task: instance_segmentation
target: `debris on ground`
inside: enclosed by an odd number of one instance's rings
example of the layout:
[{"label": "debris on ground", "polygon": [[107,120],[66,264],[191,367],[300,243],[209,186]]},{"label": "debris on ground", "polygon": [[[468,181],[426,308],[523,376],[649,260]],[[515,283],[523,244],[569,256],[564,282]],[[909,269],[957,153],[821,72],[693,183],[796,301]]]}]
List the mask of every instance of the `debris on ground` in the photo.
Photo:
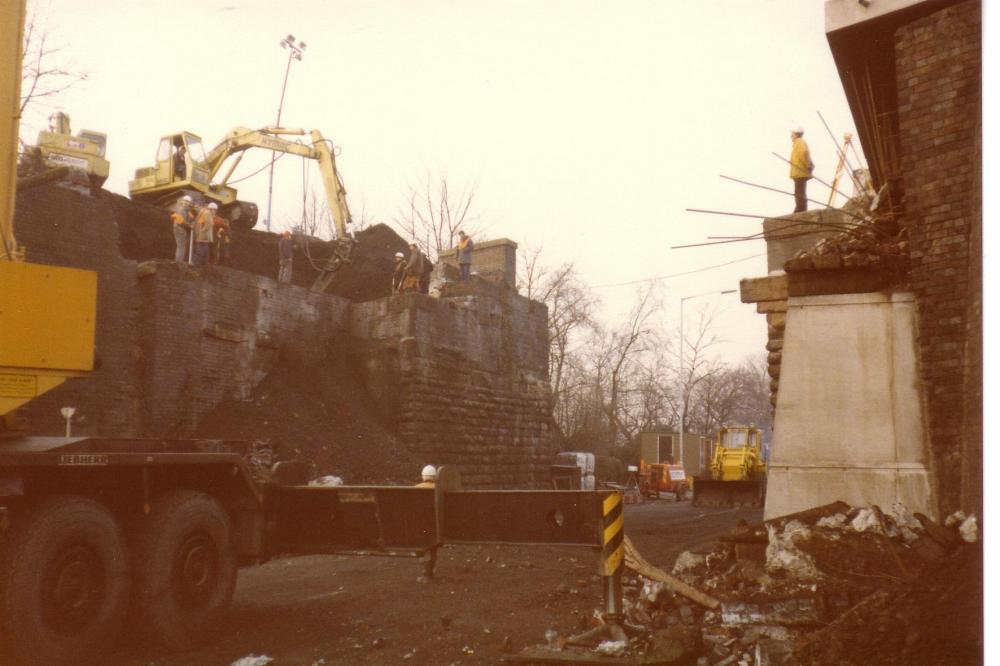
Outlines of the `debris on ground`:
[{"label": "debris on ground", "polygon": [[838,502],[753,525],[741,525],[721,540],[709,554],[681,553],[670,575],[651,565],[627,543],[626,564],[636,575],[625,577],[621,624],[626,640],[618,642],[601,627],[568,639],[546,632],[547,646],[526,650],[522,661],[556,662],[543,651],[582,650],[576,657],[580,663],[618,657],[606,663],[707,664],[824,665],[982,663],[982,553],[975,516],[951,516],[944,526],[897,503],[886,513],[879,506],[854,507]]},{"label": "debris on ground", "polygon": [[271,657],[263,655],[258,656],[252,654],[236,660],[237,661],[232,662],[231,666],[266,666],[274,661]]}]

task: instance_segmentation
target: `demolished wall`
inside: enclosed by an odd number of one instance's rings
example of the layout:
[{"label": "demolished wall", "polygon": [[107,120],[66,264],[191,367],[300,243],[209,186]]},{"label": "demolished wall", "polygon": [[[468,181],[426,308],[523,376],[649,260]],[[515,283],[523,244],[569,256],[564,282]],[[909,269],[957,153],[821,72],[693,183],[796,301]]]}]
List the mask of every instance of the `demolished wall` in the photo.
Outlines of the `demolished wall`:
[{"label": "demolished wall", "polygon": [[62,434],[64,425],[58,409],[69,404],[79,409],[74,435],[181,438],[199,436],[280,440],[286,450],[311,459],[316,474],[337,473],[350,483],[397,481],[413,478],[426,461],[460,465],[467,486],[527,486],[542,479],[551,456],[545,308],[505,288],[476,281],[462,298],[441,300],[418,294],[387,298],[393,253],[404,241],[381,224],[362,232],[357,262],[338,272],[333,291],[375,300],[359,304],[338,295],[311,293],[306,287],[317,273],[296,257],[296,284],[286,285],[260,274],[270,270],[274,234],[235,234],[233,266],[193,268],[160,258],[173,252],[170,224],[162,212],[104,192],[93,198],[55,185],[19,193],[16,217],[18,238],[29,248],[29,260],[96,270],[99,276],[96,350],[102,364],[90,377],[74,379],[30,404],[27,414],[35,434]]}]

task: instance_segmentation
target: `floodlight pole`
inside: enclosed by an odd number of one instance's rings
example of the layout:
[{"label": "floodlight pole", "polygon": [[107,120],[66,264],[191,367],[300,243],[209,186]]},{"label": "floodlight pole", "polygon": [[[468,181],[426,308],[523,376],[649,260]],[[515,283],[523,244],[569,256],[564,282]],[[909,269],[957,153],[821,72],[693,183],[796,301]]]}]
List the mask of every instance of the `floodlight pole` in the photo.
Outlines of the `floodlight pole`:
[{"label": "floodlight pole", "polygon": [[[285,39],[280,42],[282,49],[287,48],[289,52],[277,114],[275,126],[280,128],[283,105],[291,63],[293,59],[301,61],[306,44],[300,41],[296,44],[295,40],[293,35],[289,34]],[[274,158],[272,153],[272,159],[269,172],[268,207],[266,221],[266,230],[271,231],[272,200],[273,186]]]}]

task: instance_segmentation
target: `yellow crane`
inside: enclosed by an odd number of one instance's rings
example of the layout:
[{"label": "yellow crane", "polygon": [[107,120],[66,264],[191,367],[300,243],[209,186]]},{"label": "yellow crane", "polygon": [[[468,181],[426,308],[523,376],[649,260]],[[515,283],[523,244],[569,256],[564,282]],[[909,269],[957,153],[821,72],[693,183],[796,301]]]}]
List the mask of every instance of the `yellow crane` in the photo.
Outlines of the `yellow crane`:
[{"label": "yellow crane", "polygon": [[35,264],[25,261],[25,249],[18,244],[14,233],[13,218],[17,184],[16,171],[25,0],[0,0],[0,46],[3,50],[2,62],[14,64],[0,69],[0,104],[5,120],[0,125],[0,435],[13,427],[12,413],[15,409],[64,382],[66,378],[85,374],[93,369],[97,278],[94,272],[68,268]]}]

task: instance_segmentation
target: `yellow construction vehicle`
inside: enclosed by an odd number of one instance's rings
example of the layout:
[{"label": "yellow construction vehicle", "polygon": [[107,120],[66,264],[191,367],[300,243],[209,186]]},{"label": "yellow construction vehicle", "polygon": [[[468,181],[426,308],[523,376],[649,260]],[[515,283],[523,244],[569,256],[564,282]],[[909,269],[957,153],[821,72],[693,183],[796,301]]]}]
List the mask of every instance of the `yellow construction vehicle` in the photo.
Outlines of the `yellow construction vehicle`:
[{"label": "yellow construction vehicle", "polygon": [[34,175],[47,168],[66,167],[70,169],[71,174],[78,174],[94,190],[100,189],[109,175],[110,163],[105,159],[107,139],[105,134],[90,130],[80,130],[75,137],[71,132],[69,116],[62,112],[54,112],[49,119],[49,129],[39,133],[36,145],[26,147],[19,169],[19,175]]},{"label": "yellow construction vehicle", "polygon": [[[220,214],[228,219],[234,228],[248,230],[257,223],[257,206],[250,202],[237,200],[237,191],[228,184],[245,151],[251,148],[260,148],[315,160],[318,164],[339,239],[348,236],[347,227],[352,221],[346,202],[346,192],[337,172],[333,152],[328,141],[316,130],[309,131],[309,143],[289,140],[285,136],[304,136],[308,132],[302,129],[272,127],[260,129],[238,127],[229,131],[223,140],[206,154],[199,136],[186,131],[161,138],[154,166],[136,169],[134,180],[129,181],[129,194],[132,199],[170,208],[182,194],[193,194],[218,203]],[[236,156],[219,183],[212,182],[230,156]]]},{"label": "yellow construction vehicle", "polygon": [[[1,61],[15,65],[0,68],[0,101],[6,121],[0,124],[0,274],[0,436],[12,428],[13,410],[60,384],[68,377],[84,374],[93,369],[97,278],[94,272],[24,262],[24,250],[16,241],[13,227],[14,195],[16,187],[26,187],[16,179],[17,138],[20,101],[21,50],[24,14],[24,0],[4,0],[0,6],[0,40],[7,55]],[[36,175],[30,182],[40,182]]]},{"label": "yellow construction vehicle", "polygon": [[761,440],[761,430],[752,426],[729,426],[720,428],[717,434],[710,466],[710,476],[701,476],[694,479],[693,504],[697,506],[762,506],[766,489],[766,464],[762,457]]}]

